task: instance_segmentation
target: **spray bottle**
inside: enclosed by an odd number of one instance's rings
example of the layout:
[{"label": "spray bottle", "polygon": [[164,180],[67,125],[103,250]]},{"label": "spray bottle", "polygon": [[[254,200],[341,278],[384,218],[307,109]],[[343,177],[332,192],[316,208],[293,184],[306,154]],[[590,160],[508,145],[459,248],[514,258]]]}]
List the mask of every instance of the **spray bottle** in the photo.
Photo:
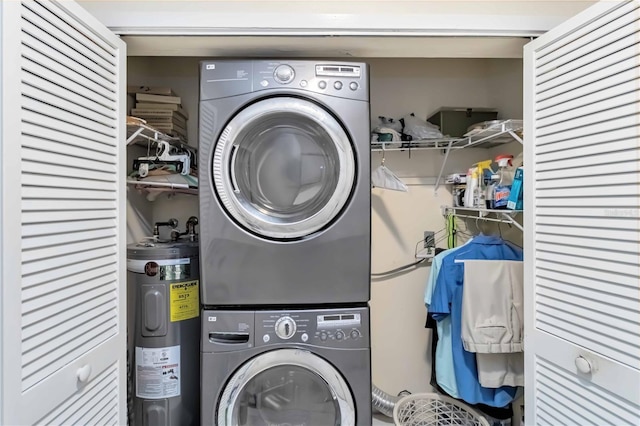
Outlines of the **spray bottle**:
[{"label": "spray bottle", "polygon": [[508,200],[510,194],[512,182],[512,175],[507,171],[507,167],[512,165],[511,162],[513,155],[502,155],[497,157],[495,161],[498,162],[500,179],[499,183],[495,186],[493,194],[494,202],[494,209],[506,209]]},{"label": "spray bottle", "polygon": [[475,164],[478,170],[478,184],[475,190],[476,192],[474,196],[474,207],[486,208],[486,188],[491,179],[493,172],[491,168],[492,160],[485,160]]}]

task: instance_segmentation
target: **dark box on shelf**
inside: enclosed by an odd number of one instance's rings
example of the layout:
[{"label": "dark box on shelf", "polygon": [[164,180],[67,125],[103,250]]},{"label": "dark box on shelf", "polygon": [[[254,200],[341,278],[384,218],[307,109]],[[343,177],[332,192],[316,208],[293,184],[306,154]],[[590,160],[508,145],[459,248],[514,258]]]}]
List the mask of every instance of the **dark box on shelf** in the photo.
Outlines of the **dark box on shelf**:
[{"label": "dark box on shelf", "polygon": [[440,127],[441,132],[446,136],[457,137],[461,137],[467,132],[469,127],[476,123],[497,120],[498,115],[498,111],[488,108],[461,108],[443,107],[428,117],[427,121]]}]

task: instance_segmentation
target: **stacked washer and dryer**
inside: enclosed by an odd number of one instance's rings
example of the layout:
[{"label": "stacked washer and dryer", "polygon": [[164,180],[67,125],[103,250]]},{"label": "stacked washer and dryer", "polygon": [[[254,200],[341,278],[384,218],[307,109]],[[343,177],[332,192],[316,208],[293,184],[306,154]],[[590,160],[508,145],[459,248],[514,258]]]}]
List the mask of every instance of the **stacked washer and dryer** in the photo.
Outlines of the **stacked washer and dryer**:
[{"label": "stacked washer and dryer", "polygon": [[370,160],[368,68],[366,64],[304,61],[252,60],[215,60],[201,62],[199,171],[201,238],[200,244],[202,323],[201,362],[201,420],[203,425],[371,425],[371,382],[369,312],[370,284]]}]

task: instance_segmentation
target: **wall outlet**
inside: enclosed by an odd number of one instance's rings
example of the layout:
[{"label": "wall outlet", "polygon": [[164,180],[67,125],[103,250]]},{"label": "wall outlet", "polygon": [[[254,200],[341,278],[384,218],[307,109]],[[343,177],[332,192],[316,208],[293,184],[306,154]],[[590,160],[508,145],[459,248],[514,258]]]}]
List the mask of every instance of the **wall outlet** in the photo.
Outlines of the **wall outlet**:
[{"label": "wall outlet", "polygon": [[423,244],[423,248],[435,247],[435,233],[431,231],[424,231]]}]

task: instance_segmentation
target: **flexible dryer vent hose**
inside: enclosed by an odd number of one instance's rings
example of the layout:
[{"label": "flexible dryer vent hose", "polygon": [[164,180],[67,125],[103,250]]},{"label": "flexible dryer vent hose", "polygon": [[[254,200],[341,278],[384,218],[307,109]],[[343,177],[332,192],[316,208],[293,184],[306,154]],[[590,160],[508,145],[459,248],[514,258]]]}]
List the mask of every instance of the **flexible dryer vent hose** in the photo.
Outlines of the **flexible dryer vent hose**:
[{"label": "flexible dryer vent hose", "polygon": [[393,396],[383,391],[373,384],[372,385],[372,405],[376,410],[385,415],[389,417],[393,417],[393,413],[394,407],[400,397]]}]

